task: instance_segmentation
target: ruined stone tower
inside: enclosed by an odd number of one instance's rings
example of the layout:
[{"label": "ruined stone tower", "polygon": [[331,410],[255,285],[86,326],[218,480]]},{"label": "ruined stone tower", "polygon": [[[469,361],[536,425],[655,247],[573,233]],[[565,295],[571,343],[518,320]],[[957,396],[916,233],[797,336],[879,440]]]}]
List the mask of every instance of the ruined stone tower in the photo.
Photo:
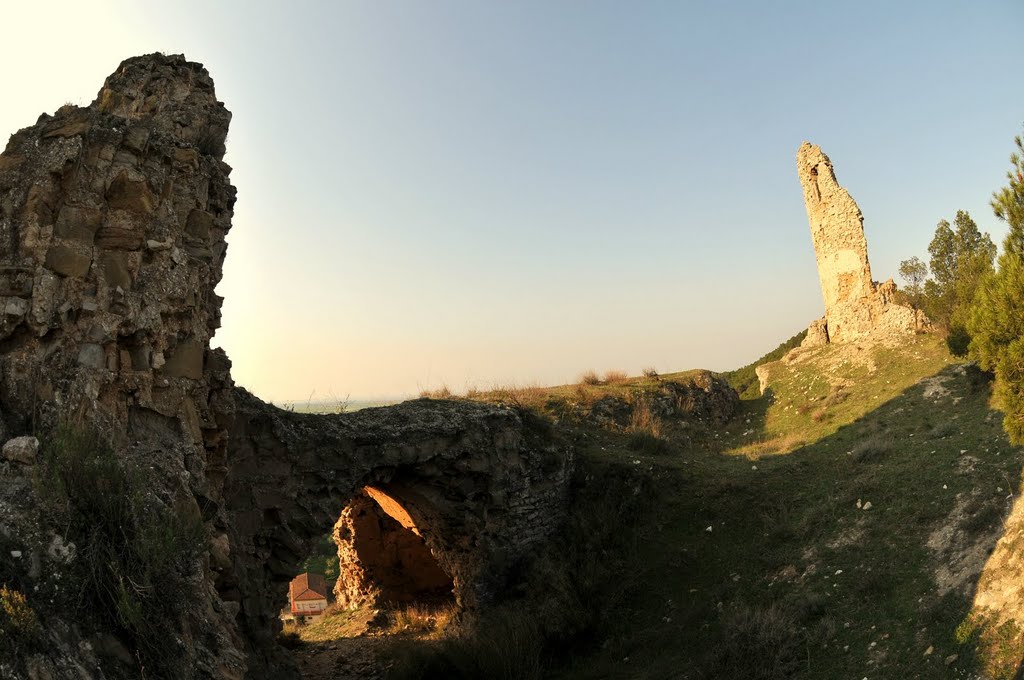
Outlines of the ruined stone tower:
[{"label": "ruined stone tower", "polygon": [[912,332],[927,323],[919,312],[894,302],[896,287],[891,279],[880,285],[872,281],[861,211],[847,190],[838,184],[831,162],[818,146],[804,142],[797,152],[797,166],[808,216],[825,306],[825,317],[811,324],[804,346],[818,345],[830,342],[843,342]]}]

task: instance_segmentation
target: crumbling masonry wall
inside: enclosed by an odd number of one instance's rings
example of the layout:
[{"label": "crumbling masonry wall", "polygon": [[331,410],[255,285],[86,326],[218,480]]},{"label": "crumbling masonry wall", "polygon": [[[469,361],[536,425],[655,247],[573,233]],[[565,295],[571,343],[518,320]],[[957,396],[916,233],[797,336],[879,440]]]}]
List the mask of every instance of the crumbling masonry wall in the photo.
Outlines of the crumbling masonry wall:
[{"label": "crumbling masonry wall", "polygon": [[[479,404],[421,401],[337,416],[298,415],[269,406],[233,385],[228,357],[208,344],[220,322],[221,298],[213,291],[220,280],[235,199],[223,153],[231,115],[217,98],[207,70],[179,55],[152,54],[123,61],[88,107],[65,106],[13,135],[0,158],[0,440],[26,437],[0,460],[0,538],[37,585],[52,586],[72,552],[62,548],[61,527],[48,525],[32,486],[36,447],[23,444],[49,432],[62,420],[97,429],[124,458],[154,471],[151,501],[202,518],[208,550],[191,568],[194,591],[177,627],[183,678],[296,678],[295,666],[274,639],[286,587],[313,541],[330,531],[346,506],[368,486],[383,491],[405,508],[443,571],[452,578],[455,597],[467,610],[484,605],[501,590],[505,572],[554,529],[563,515],[572,453],[512,409]],[[116,631],[84,631],[70,615],[40,608],[47,644],[29,660],[33,677],[89,679],[110,676],[111,669],[142,675]]]},{"label": "crumbling masonry wall", "polygon": [[810,226],[825,307],[825,317],[811,324],[803,346],[896,336],[923,328],[928,322],[919,312],[894,302],[896,287],[891,279],[880,285],[872,281],[861,211],[847,190],[838,184],[831,162],[818,146],[804,142],[797,152],[797,166]]}]

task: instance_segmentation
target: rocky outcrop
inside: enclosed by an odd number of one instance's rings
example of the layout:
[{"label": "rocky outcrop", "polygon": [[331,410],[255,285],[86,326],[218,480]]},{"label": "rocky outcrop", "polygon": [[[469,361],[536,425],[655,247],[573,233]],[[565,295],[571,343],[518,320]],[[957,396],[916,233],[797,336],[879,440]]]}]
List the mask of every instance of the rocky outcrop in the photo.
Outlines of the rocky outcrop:
[{"label": "rocky outcrop", "polygon": [[692,425],[709,428],[724,424],[733,416],[739,404],[739,396],[726,380],[708,371],[698,370],[683,378],[659,380],[656,384],[642,386],[624,394],[608,394],[589,404],[582,402],[577,407],[577,417],[594,425],[615,430],[622,430],[630,426],[638,410],[644,410],[652,417],[659,419],[685,421]]},{"label": "rocky outcrop", "polygon": [[838,184],[830,159],[817,146],[804,142],[797,153],[797,167],[806,206],[825,306],[825,317],[812,323],[802,346],[815,346],[833,342],[846,342],[877,338],[889,338],[921,329],[928,323],[921,313],[894,301],[896,286],[891,279],[880,285],[872,281],[861,211],[847,190]]},{"label": "rocky outcrop", "polygon": [[[228,357],[208,344],[220,321],[221,298],[213,291],[220,279],[236,194],[223,159],[230,114],[218,100],[206,69],[181,57],[155,54],[124,61],[88,107],[67,106],[13,135],[0,160],[0,439],[11,440],[0,463],[0,544],[28,566],[15,568],[40,593],[53,592],[65,563],[75,557],[57,526],[49,526],[30,476],[37,455],[31,435],[40,435],[39,457],[47,455],[47,436],[61,423],[98,430],[123,460],[152,472],[148,501],[202,520],[206,550],[191,568],[189,606],[174,626],[174,642],[183,660],[175,669],[184,678],[294,678],[295,669],[274,639],[287,586],[313,541],[329,533],[346,507],[375,489],[405,510],[466,611],[484,605],[500,592],[506,571],[555,528],[562,516],[572,455],[542,428],[507,407],[424,401],[336,416],[299,415],[271,407],[233,385]],[[143,673],[117,630],[89,630],[39,600],[37,610],[48,636],[42,651],[27,661],[34,677],[107,678],[113,662],[131,677]],[[29,672],[0,663],[0,678]]]}]

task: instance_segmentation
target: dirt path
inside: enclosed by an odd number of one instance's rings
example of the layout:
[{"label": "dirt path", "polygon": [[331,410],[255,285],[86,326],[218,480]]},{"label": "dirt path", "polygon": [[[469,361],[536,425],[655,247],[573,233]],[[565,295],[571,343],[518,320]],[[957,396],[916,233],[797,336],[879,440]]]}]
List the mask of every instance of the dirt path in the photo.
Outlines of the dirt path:
[{"label": "dirt path", "polygon": [[295,653],[303,677],[307,680],[345,680],[354,679],[379,680],[383,678],[386,670],[380,663],[382,647],[387,641],[374,635],[361,637],[341,638],[332,641],[308,643]]}]

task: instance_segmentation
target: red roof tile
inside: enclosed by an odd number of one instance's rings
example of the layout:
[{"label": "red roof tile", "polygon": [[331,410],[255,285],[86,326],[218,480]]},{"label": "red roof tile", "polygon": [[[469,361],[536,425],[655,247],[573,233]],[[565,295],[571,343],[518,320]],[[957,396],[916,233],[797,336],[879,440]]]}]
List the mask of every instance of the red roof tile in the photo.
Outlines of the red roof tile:
[{"label": "red roof tile", "polygon": [[292,580],[289,587],[289,594],[291,602],[299,600],[314,600],[327,598],[327,588],[325,579],[323,575],[306,572],[299,575]]}]

